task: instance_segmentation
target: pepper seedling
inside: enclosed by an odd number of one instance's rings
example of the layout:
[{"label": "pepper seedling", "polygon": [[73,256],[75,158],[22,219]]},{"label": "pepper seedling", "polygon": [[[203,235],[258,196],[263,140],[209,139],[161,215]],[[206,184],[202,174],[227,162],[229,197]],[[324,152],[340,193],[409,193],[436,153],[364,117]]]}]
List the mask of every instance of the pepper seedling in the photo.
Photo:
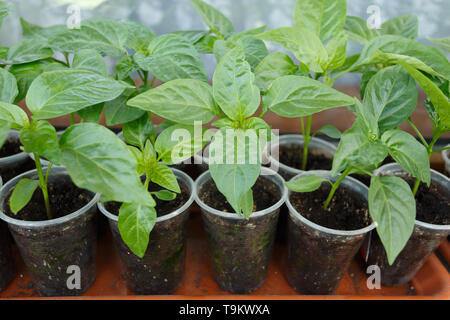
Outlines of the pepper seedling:
[{"label": "pepper seedling", "polygon": [[[136,173],[140,176],[146,177],[143,186],[147,191],[151,182],[163,188],[156,191],[148,191],[150,196],[154,196],[161,200],[168,201],[174,200],[181,191],[175,175],[167,165],[175,164],[184,161],[202,149],[205,144],[202,127],[196,127],[192,125],[174,124],[163,130],[157,137],[155,141],[152,140],[154,131],[150,118],[146,115],[123,126],[123,134],[125,141],[129,144],[128,149],[137,161]],[[147,205],[129,200],[122,204],[119,211],[118,227],[123,240],[134,254],[142,258],[147,250],[150,233],[156,223],[158,207],[155,202]]]},{"label": "pepper seedling", "polygon": [[[333,1],[326,1],[298,0],[295,5],[293,17],[295,26],[279,28],[267,31],[253,37],[277,43],[293,54],[300,62],[297,66],[290,56],[281,52],[275,52],[268,55],[258,66],[255,71],[258,86],[265,92],[276,79],[290,75],[301,75],[316,80],[322,79],[325,85],[332,87],[335,79],[331,76],[333,71],[343,66],[347,60],[347,37],[343,30],[346,17],[347,5],[345,0]],[[309,88],[305,86],[303,105],[296,108],[275,108],[269,109],[282,117],[293,118],[299,118],[304,142],[301,169],[306,171],[308,162],[309,143],[316,134],[322,133],[336,139],[340,138],[341,132],[332,125],[326,125],[315,133],[311,132],[313,114],[333,107],[353,105],[349,102],[342,104],[330,103],[323,105],[323,100],[330,100],[314,87]],[[262,115],[270,110],[264,109]]]},{"label": "pepper seedling", "polygon": [[[398,255],[404,247],[413,231],[416,212],[416,205],[413,193],[407,182],[399,177],[375,177],[371,172],[377,168],[389,154],[395,161],[413,176],[429,185],[430,181],[430,164],[427,149],[411,135],[397,128],[399,124],[409,118],[417,103],[418,92],[414,79],[400,66],[391,66],[381,70],[370,79],[362,103],[357,103],[355,107],[357,118],[352,128],[343,134],[334,158],[331,176],[341,173],[339,177],[332,185],[331,191],[323,206],[327,208],[337,189],[344,178],[353,173],[363,173],[371,176],[371,182],[369,190],[369,208],[370,216],[377,225],[377,231],[386,251],[389,264],[393,263]],[[314,176],[302,177],[286,183],[289,189],[296,192],[311,192],[317,190],[324,180]]]},{"label": "pepper seedling", "polygon": [[[125,84],[90,71],[68,69],[43,73],[34,80],[27,93],[26,99],[27,105],[32,114],[31,120],[19,106],[6,102],[0,102],[0,120],[5,127],[20,130],[20,139],[26,152],[30,152],[34,154],[39,181],[28,179],[21,180],[14,189],[10,199],[10,208],[16,215],[29,201],[38,186],[42,191],[48,219],[53,219],[47,187],[48,179],[52,165],[63,165],[77,186],[119,201],[133,201],[139,203],[153,203],[153,199],[149,196],[139,181],[139,177],[135,173],[137,164],[124,143],[112,132],[104,127],[93,123],[82,123],[69,127],[59,140],[53,126],[46,119],[62,116],[115,98],[127,88]],[[41,166],[41,155],[51,162],[47,168]],[[14,93],[11,93],[9,102],[14,99]],[[1,75],[8,75],[3,71]],[[14,88],[11,92],[17,92]]]},{"label": "pepper seedling", "polygon": [[[226,198],[235,212],[248,218],[253,210],[253,198],[251,189],[259,176],[261,164],[260,153],[270,135],[270,126],[262,119],[254,115],[261,102],[260,91],[255,82],[255,77],[245,57],[245,52],[242,45],[238,45],[225,54],[214,73],[212,86],[196,80],[176,80],[170,81],[154,89],[137,96],[129,101],[129,105],[152,112],[176,123],[191,124],[196,120],[206,124],[217,115],[220,119],[212,124],[219,129],[213,138],[210,149],[209,169],[218,189]],[[307,93],[300,89],[313,87],[322,92],[322,96],[314,107],[318,109],[336,105],[355,104],[354,99],[312,79],[298,76],[289,76],[275,80],[267,93],[263,102],[263,108],[282,108],[299,107],[302,98],[306,99]]]}]

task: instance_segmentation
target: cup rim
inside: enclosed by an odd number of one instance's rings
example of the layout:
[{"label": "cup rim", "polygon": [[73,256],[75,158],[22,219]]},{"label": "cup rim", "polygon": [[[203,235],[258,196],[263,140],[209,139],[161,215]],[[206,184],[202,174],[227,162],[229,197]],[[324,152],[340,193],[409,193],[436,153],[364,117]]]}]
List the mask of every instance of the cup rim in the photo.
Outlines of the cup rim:
[{"label": "cup rim", "polygon": [[[254,212],[250,215],[250,219],[258,218],[276,210],[282,206],[285,203],[288,191],[283,178],[279,174],[274,171],[270,169],[265,167],[261,167],[260,178],[261,176],[270,180],[275,184],[282,187],[280,198],[276,203],[269,207],[265,209]],[[246,220],[246,218],[238,215],[237,213],[224,212],[211,207],[202,201],[199,196],[198,193],[200,189],[199,184],[204,180],[208,179],[212,179],[209,170],[207,170],[198,177],[195,182],[195,186],[194,191],[195,201],[202,209],[207,211],[218,216],[230,219],[239,220]],[[274,180],[278,180],[278,183],[274,181]]]},{"label": "cup rim", "polygon": [[[177,216],[187,210],[191,205],[194,201],[194,182],[191,177],[184,172],[175,168],[171,168],[175,175],[178,175],[182,181],[186,183],[188,188],[190,191],[190,196],[186,203],[182,206],[174,211],[166,215],[157,218],[155,223],[159,223]],[[99,202],[98,201],[97,206],[102,213],[108,218],[114,221],[118,222],[119,216],[111,213],[106,209],[103,203]]]},{"label": "cup rim", "polygon": [[[315,223],[309,220],[299,213],[293,206],[290,201],[290,195],[294,192],[290,191],[289,192],[286,203],[290,213],[292,214],[302,222],[312,228],[325,233],[341,236],[354,236],[364,234],[369,232],[376,228],[376,222],[372,221],[373,222],[366,227],[354,230],[341,230],[325,227]],[[315,170],[311,171],[306,171],[299,174],[292,178],[291,180],[295,179],[302,176],[315,174],[324,177],[331,177],[331,172],[324,170]],[[368,192],[368,188],[361,182],[352,177],[348,176],[342,181],[347,181],[355,184],[364,190]],[[333,178],[337,178],[341,175],[339,174]],[[367,194],[364,196],[367,202]]]},{"label": "cup rim", "polygon": [[[6,157],[0,157],[0,163],[4,162],[7,163],[12,163],[24,160],[28,158],[29,157],[27,153],[23,151],[20,152]],[[11,129],[8,135],[8,138],[10,135],[15,136],[20,139],[20,135],[19,131],[12,129]]]},{"label": "cup rim", "polygon": [[[6,196],[21,179],[37,173],[37,169],[33,169],[19,175],[9,181],[4,185],[0,189],[0,197],[5,197],[0,202],[0,219],[6,222],[6,223],[22,227],[31,228],[39,228],[52,226],[62,224],[67,222],[77,217],[86,212],[94,206],[100,198],[100,194],[96,193],[92,198],[86,205],[75,211],[67,215],[55,219],[39,221],[29,221],[16,219],[11,217],[7,215],[3,212],[3,208],[4,200],[6,200]],[[55,173],[60,174],[64,174],[70,177],[69,173],[67,171],[64,167],[60,166],[53,166],[50,173],[50,176]],[[48,167],[43,167],[44,170]]]},{"label": "cup rim", "polygon": [[[442,152],[442,156],[444,159],[446,163],[450,163],[450,149],[446,150],[443,150]],[[450,144],[446,146],[446,147],[450,147]]]},{"label": "cup rim", "polygon": [[[266,151],[284,142],[288,142],[285,140],[296,139],[292,143],[302,144],[304,140],[303,135],[299,134],[286,134],[284,135],[280,135],[277,140],[268,144],[264,152],[265,156],[268,158],[270,163],[274,163],[279,168],[292,174],[299,174],[305,172],[305,171],[291,167],[287,165],[282,163],[278,160],[273,157],[271,152],[269,153]],[[323,147],[315,148],[311,148],[314,149],[329,151],[333,154],[336,152],[337,148],[335,145],[323,139],[316,137],[312,137],[311,142],[320,143],[328,148],[321,148]]]},{"label": "cup rim", "polygon": [[[407,171],[402,168],[399,164],[395,163],[390,163],[382,166],[375,170],[373,173],[378,176],[384,172],[401,172],[410,175]],[[443,225],[433,224],[425,222],[415,219],[415,225],[425,228],[438,231],[445,230],[443,231],[450,230],[450,225]],[[450,178],[447,177],[434,169],[430,169],[432,182],[433,181],[441,185],[443,185],[438,181],[444,181],[450,185]]]}]

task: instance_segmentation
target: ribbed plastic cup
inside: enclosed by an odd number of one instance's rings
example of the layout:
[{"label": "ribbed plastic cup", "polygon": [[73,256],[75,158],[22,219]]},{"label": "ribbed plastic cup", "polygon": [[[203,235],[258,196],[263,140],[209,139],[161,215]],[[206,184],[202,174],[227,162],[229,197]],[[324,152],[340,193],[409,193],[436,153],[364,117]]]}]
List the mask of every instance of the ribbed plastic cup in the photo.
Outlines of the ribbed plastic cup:
[{"label": "ribbed plastic cup", "polygon": [[261,176],[273,183],[279,191],[279,200],[271,207],[253,213],[248,220],[234,213],[218,211],[202,201],[199,194],[204,184],[212,180],[209,170],[198,177],[195,183],[195,200],[201,209],[204,226],[208,239],[210,253],[212,260],[214,279],[222,290],[234,293],[248,293],[260,287],[266,279],[274,242],[279,211],[281,205],[285,202],[287,191],[283,178],[270,169],[261,167]]},{"label": "ribbed plastic cup", "polygon": [[[27,268],[30,273],[35,290],[42,296],[70,296],[82,294],[92,285],[96,276],[96,241],[97,237],[96,228],[96,204],[101,195],[93,195],[90,202],[80,209],[68,215],[56,219],[41,221],[25,221],[12,218],[4,213],[7,198],[20,180],[24,178],[38,180],[37,170],[32,170],[18,176],[11,180],[0,189],[0,218],[7,223]],[[49,183],[65,182],[69,175],[63,167],[53,167],[50,172]],[[81,281],[76,280],[78,274]]]},{"label": "ribbed plastic cup", "polygon": [[102,203],[97,204],[100,210],[108,219],[113,236],[115,246],[118,251],[122,264],[122,272],[127,284],[128,288],[137,294],[170,294],[176,291],[182,283],[184,276],[185,267],[187,223],[189,218],[189,209],[194,199],[193,193],[194,183],[190,177],[182,171],[172,168],[178,181],[182,181],[187,187],[190,193],[189,200],[180,208],[166,215],[157,218],[156,223],[150,234],[150,239],[147,251],[142,259],[133,254],[126,244],[122,240],[118,227],[118,217],[108,211]]},{"label": "ribbed plastic cup", "polygon": [[[295,209],[290,201],[291,190],[286,203],[289,210],[287,248],[286,278],[291,286],[297,291],[303,294],[330,294],[334,293],[347,270],[349,265],[363,243],[368,233],[375,228],[375,223],[360,229],[348,231],[328,228],[317,224],[307,219]],[[346,177],[342,182],[339,188],[344,188],[352,191],[366,201],[368,196],[368,188],[362,183],[351,177]],[[300,177],[313,174],[317,176],[335,181],[339,176],[332,178],[330,171],[310,171],[297,175]]]},{"label": "ribbed plastic cup", "polygon": [[[271,151],[270,154],[266,154],[272,164],[271,168],[279,168],[278,173],[287,181],[296,176],[304,171],[288,166],[280,162],[277,158],[271,155],[279,153],[274,150],[278,150],[280,146],[295,146],[304,147],[304,140],[303,135],[290,134],[288,135],[281,135],[278,140],[274,142],[269,145]],[[335,145],[322,139],[315,137],[313,137],[309,144],[308,148],[309,154],[324,155],[332,160],[337,149]],[[299,153],[299,157],[301,156]]]},{"label": "ribbed plastic cup", "polygon": [[[405,247],[397,257],[392,266],[389,266],[384,248],[376,232],[372,233],[371,241],[369,251],[368,265],[379,265],[381,272],[381,284],[387,286],[398,286],[403,285],[412,279],[428,258],[440,244],[450,233],[450,225],[439,225],[426,223],[422,221],[416,220],[413,232]],[[409,176],[407,172],[396,163],[393,163],[382,166],[374,172],[377,176],[384,175]],[[431,176],[432,182],[437,183],[447,195],[450,200],[450,179],[434,170],[431,170]]]},{"label": "ribbed plastic cup", "polygon": [[[6,289],[15,277],[16,271],[14,263],[14,259],[12,254],[10,237],[8,233],[9,232],[4,222],[0,220],[0,292]],[[0,176],[0,189],[2,186],[2,179]]]}]

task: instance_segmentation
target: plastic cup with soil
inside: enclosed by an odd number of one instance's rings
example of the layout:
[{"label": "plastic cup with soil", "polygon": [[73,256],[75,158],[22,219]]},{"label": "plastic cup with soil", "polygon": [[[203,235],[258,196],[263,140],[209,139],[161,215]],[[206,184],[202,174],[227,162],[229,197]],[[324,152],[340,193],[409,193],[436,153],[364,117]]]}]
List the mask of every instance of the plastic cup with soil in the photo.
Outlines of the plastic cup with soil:
[{"label": "plastic cup with soil", "polygon": [[[272,164],[272,169],[278,168],[278,173],[287,181],[303,172],[301,169],[302,165],[304,140],[303,135],[290,134],[288,135],[281,135],[277,141],[270,144],[269,147],[271,151],[267,156]],[[336,151],[337,147],[333,144],[317,137],[313,137],[308,146],[308,160],[305,172],[306,171],[315,170],[331,170],[334,155]]]},{"label": "plastic cup with soil", "polygon": [[49,177],[48,186],[50,205],[52,209],[52,219],[48,220],[42,194],[40,188],[36,190],[30,202],[16,215],[11,212],[9,202],[12,192],[19,181],[24,178],[38,180],[38,175],[36,170],[29,171],[9,181],[0,191],[0,218],[6,222],[28,270],[31,276],[35,290],[42,296],[70,296],[82,294],[92,285],[96,276],[96,213],[97,209],[96,204],[100,196],[86,190],[80,189],[74,185],[65,169],[61,167],[52,167]]},{"label": "plastic cup with soil", "polygon": [[254,206],[254,211],[248,220],[235,213],[225,198],[218,190],[208,171],[204,173],[195,181],[195,199],[201,208],[203,224],[207,235],[212,262],[214,279],[221,289],[229,292],[242,294],[251,292],[260,287],[266,279],[274,242],[279,211],[281,205],[285,202],[287,191],[282,177],[270,169],[262,167],[260,176],[253,188]]},{"label": "plastic cup with soil", "polygon": [[[15,277],[16,273],[11,247],[12,245],[8,230],[6,224],[2,221],[0,221],[0,292],[6,289]],[[0,176],[0,189],[2,186],[2,179]]]},{"label": "plastic cup with soil", "polygon": [[[181,191],[173,201],[163,201],[155,198],[157,215],[156,224],[151,232],[147,251],[142,259],[135,255],[131,251],[121,238],[118,227],[118,216],[121,203],[113,202],[98,204],[99,209],[108,219],[113,236],[115,246],[119,254],[122,265],[122,273],[128,288],[137,294],[170,294],[174,292],[181,286],[184,276],[185,265],[187,224],[189,216],[189,208],[194,200],[193,193],[194,183],[190,177],[182,171],[172,168],[179,183]],[[148,190],[153,191],[162,190],[157,185],[150,183]]]},{"label": "plastic cup with soil", "polygon": [[450,178],[450,150],[445,150],[441,152],[445,162],[445,169],[447,176],[449,176]]},{"label": "plastic cup with soil", "polygon": [[3,179],[3,184],[22,173],[26,172],[35,168],[34,162],[29,158],[28,154],[24,152],[20,149],[21,145],[19,132],[15,130],[11,130],[4,144],[0,150],[0,174]]},{"label": "plastic cup with soil", "polygon": [[[428,258],[440,244],[450,233],[450,179],[441,174],[435,170],[431,170],[431,185],[429,189],[425,184],[421,184],[416,195],[416,219],[413,232],[405,247],[391,266],[389,266],[385,252],[377,233],[373,231],[369,250],[368,265],[379,265],[381,272],[381,283],[386,286],[396,286],[403,285],[410,281]],[[375,171],[375,174],[381,176],[389,176],[393,175],[402,177],[413,187],[416,180],[406,172],[397,164],[390,164],[382,167]]]},{"label": "plastic cup with soil", "polygon": [[[290,134],[288,135],[281,135],[277,141],[268,145],[271,151],[270,154],[265,153],[265,156],[268,157],[272,169],[277,170],[280,175],[287,181],[303,172],[301,169],[302,165],[304,139],[303,135],[298,135]],[[309,144],[309,153],[307,165],[307,170],[331,170],[334,155],[337,148],[335,145],[319,138],[313,137]],[[287,237],[286,235],[288,215],[288,209],[284,204],[281,209],[278,223],[277,242],[285,243]]]},{"label": "plastic cup with soil", "polygon": [[[368,194],[368,188],[362,183],[351,177],[346,177],[340,185],[328,208],[324,209],[323,205],[329,194],[331,186],[324,183],[317,191],[309,193],[300,193],[290,192],[286,203],[289,209],[287,249],[285,275],[290,285],[297,291],[303,294],[330,294],[334,293],[347,270],[349,265],[363,243],[368,233],[375,228],[375,224],[370,219],[367,200]],[[331,178],[330,171],[309,171],[301,174],[297,177],[313,174],[319,177],[328,179],[334,182],[339,177]]]}]

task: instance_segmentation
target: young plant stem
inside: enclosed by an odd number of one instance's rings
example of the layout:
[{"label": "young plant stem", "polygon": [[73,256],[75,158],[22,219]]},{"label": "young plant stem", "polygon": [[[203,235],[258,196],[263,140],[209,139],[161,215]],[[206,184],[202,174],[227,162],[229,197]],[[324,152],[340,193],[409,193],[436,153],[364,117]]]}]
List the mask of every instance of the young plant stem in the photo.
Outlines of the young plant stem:
[{"label": "young plant stem", "polygon": [[353,168],[352,167],[348,167],[340,176],[332,186],[330,193],[324,204],[324,208],[325,210],[328,209],[330,203],[334,196],[334,195],[342,181],[347,177]]},{"label": "young plant stem", "polygon": [[407,121],[408,123],[414,131],[426,148],[428,148],[428,144],[418,129],[414,124],[411,119],[408,119]]},{"label": "young plant stem", "polygon": [[[302,130],[303,132],[304,143],[303,152],[302,165],[302,169],[303,171],[306,170],[308,158],[308,149],[309,143],[311,139],[310,135],[311,131],[312,117],[312,115],[311,115],[307,117],[306,128],[306,130]],[[303,119],[302,122],[303,124]]]},{"label": "young plant stem", "polygon": [[48,180],[49,172],[51,168],[51,165],[48,167],[45,176],[44,176],[40,160],[40,155],[37,153],[33,153],[40,183],[40,187],[42,191],[43,196],[46,209],[47,217],[50,221],[52,219],[52,215],[49,200],[47,185]]},{"label": "young plant stem", "polygon": [[146,174],[146,179],[144,185],[145,189],[148,190],[149,185],[150,181],[149,174]]},{"label": "young plant stem", "polygon": [[155,82],[156,78],[154,75],[153,77],[150,84],[150,89],[151,87],[152,89]]},{"label": "young plant stem", "polygon": [[70,124],[73,125],[75,124],[75,120],[74,113],[70,113]]}]

